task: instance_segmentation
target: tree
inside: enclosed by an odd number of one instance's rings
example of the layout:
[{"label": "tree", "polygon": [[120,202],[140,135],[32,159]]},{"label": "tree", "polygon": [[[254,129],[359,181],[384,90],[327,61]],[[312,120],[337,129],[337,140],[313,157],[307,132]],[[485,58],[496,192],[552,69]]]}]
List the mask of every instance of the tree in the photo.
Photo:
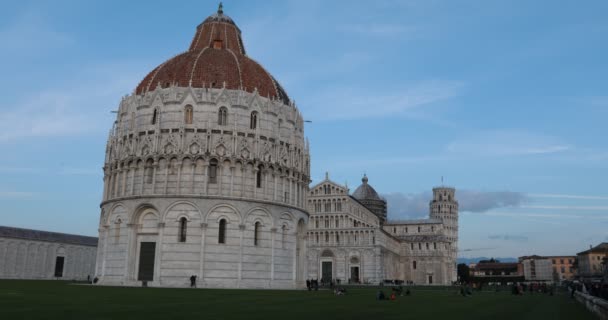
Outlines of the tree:
[{"label": "tree", "polygon": [[469,266],[463,263],[457,265],[457,272],[458,278],[460,282],[469,282],[470,276],[470,270]]}]

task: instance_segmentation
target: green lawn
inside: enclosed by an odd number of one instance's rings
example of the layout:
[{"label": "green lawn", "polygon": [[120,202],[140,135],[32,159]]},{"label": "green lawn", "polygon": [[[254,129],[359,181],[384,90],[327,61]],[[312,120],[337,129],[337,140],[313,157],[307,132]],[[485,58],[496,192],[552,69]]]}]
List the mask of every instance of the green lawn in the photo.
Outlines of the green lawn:
[{"label": "green lawn", "polygon": [[[457,290],[427,290],[415,287],[410,297],[399,297],[397,301],[375,301],[376,288],[351,289],[346,296],[335,296],[328,291],[309,292],[304,291],[254,290],[172,289],[107,287],[70,284],[58,281],[24,281],[0,280],[0,319],[214,319],[313,319],[365,319],[369,320],[384,319],[510,319],[566,319],[571,320],[596,319],[583,306],[570,299],[565,292],[552,296],[540,294],[513,296],[506,292],[482,292],[466,298],[459,295]],[[385,288],[385,293],[391,292]]]}]

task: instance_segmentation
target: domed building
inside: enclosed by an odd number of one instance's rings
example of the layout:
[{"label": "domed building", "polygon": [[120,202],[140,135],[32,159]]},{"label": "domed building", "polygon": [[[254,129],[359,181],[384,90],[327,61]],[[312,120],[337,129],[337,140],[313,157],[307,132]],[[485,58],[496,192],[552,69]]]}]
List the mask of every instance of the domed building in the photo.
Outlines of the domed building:
[{"label": "domed building", "polygon": [[362,179],[362,183],[354,192],[352,196],[376,215],[380,218],[381,222],[385,222],[387,218],[387,204],[386,200],[380,197],[376,191],[372,186],[368,184],[368,179],[365,173]]},{"label": "domed building", "polygon": [[96,274],[102,285],[140,285],[144,281],[149,286],[189,286],[189,277],[196,275],[198,287],[267,288],[295,288],[303,285],[306,273],[306,229],[308,218],[305,201],[310,179],[309,147],[304,138],[302,115],[276,79],[258,63],[247,55],[239,27],[220,7],[216,14],[211,15],[198,26],[188,50],[160,64],[146,75],[131,95],[122,98],[107,144],[104,171],[104,191],[100,219]]},{"label": "domed building", "polygon": [[458,203],[455,197],[455,189],[444,186],[433,188],[433,197],[429,203],[429,215],[427,219],[405,220],[395,220],[387,219],[387,204],[370,184],[365,174],[362,179],[362,184],[351,194],[347,186],[332,181],[327,173],[325,180],[311,187],[307,201],[310,214],[307,246],[308,278],[319,279],[323,282],[359,283],[376,284],[387,281],[393,284],[395,280],[412,283],[430,285],[449,285],[456,281],[456,266],[458,235]]}]

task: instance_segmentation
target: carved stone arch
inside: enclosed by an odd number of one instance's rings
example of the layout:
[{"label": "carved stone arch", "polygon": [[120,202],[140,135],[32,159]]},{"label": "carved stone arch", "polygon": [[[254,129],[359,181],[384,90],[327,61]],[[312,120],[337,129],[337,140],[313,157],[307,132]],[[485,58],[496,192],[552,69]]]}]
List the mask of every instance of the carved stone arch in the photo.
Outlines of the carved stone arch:
[{"label": "carved stone arch", "polygon": [[[162,218],[160,221],[164,222],[163,223],[167,222],[167,218],[172,209],[179,205],[187,205],[193,208],[194,210],[198,215],[198,217],[200,221],[204,221],[205,219],[204,215],[203,214],[197,206],[193,202],[182,200],[175,202],[171,204],[166,208],[162,214]],[[186,217],[188,221],[192,221],[191,217],[186,214],[181,213],[183,214],[177,214],[178,218],[177,220],[182,217]]]},{"label": "carved stone arch", "polygon": [[331,257],[332,258],[336,256],[332,250],[330,249],[325,249],[321,252],[320,256],[323,257],[329,257],[327,258]]},{"label": "carved stone arch", "polygon": [[277,224],[275,225],[281,225],[287,224],[288,229],[294,229],[295,219],[295,218],[291,212],[285,211],[279,216],[279,220]]},{"label": "carved stone arch", "polygon": [[147,203],[143,203],[139,205],[134,209],[129,223],[134,224],[140,224],[142,217],[143,217],[149,213],[151,213],[156,216],[157,220],[160,221],[161,217],[159,211],[154,205]]},{"label": "carved stone arch", "polygon": [[[267,209],[260,207],[254,207],[247,212],[244,219],[245,223],[250,223],[253,225],[257,221],[261,222],[263,226],[271,228],[273,228],[275,224],[271,214]],[[262,212],[264,217],[267,219],[263,219],[259,217],[255,217],[252,215],[256,212]]]},{"label": "carved stone arch", "polygon": [[107,219],[104,224],[106,226],[110,225],[116,222],[116,221],[119,217],[123,222],[127,220],[129,211],[130,211],[128,207],[122,203],[120,202],[112,205],[112,207],[108,210]]},{"label": "carved stone arch", "polygon": [[[205,220],[207,223],[211,221],[212,216],[216,213],[217,209],[224,208],[229,208],[236,217],[236,222],[234,218],[229,218],[227,214],[221,213],[215,215],[219,217],[223,217],[230,223],[234,223],[241,224],[242,218],[242,216],[240,212],[234,206],[224,203],[223,203],[221,204],[216,205],[209,210],[205,216]],[[219,222],[220,218],[219,219],[218,217],[217,222]]]}]

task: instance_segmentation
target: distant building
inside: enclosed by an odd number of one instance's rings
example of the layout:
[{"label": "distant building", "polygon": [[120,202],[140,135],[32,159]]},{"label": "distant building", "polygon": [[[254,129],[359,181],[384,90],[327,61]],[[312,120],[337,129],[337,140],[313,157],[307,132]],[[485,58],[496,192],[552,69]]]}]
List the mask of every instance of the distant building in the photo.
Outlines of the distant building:
[{"label": "distant building", "polygon": [[605,272],[606,266],[606,260],[608,257],[608,243],[605,242],[600,244],[585,251],[577,253],[578,269],[578,274],[580,279],[585,280],[589,280],[598,279],[602,278]]},{"label": "distant building", "polygon": [[483,260],[476,264],[471,264],[470,267],[471,282],[492,283],[499,283],[504,284],[524,281],[524,277],[523,268],[521,263],[501,263],[500,261],[493,259],[488,260]]},{"label": "distant building", "polygon": [[576,275],[576,256],[547,256],[546,258],[550,259],[551,261],[553,272],[553,281],[566,281],[573,280]]},{"label": "distant building", "polygon": [[386,203],[368,182],[368,178],[364,175],[361,185],[350,195],[347,187],[330,180],[327,174],[325,179],[311,188],[308,198],[310,217],[308,228],[308,277],[314,279],[361,283],[376,283],[386,280],[397,280],[412,281],[417,284],[446,285],[456,281],[456,259],[458,232],[458,203],[455,198],[455,188],[439,187],[433,189],[433,198],[429,204],[429,219],[395,221],[388,219]]},{"label": "distant building", "polygon": [[7,279],[51,279],[84,280],[89,276],[93,277],[94,273],[98,238],[83,236],[0,226],[0,278]]},{"label": "distant building", "polygon": [[526,281],[553,281],[553,275],[552,262],[550,258],[534,255],[532,256],[528,256],[520,257],[519,260],[523,267],[524,277]]}]

